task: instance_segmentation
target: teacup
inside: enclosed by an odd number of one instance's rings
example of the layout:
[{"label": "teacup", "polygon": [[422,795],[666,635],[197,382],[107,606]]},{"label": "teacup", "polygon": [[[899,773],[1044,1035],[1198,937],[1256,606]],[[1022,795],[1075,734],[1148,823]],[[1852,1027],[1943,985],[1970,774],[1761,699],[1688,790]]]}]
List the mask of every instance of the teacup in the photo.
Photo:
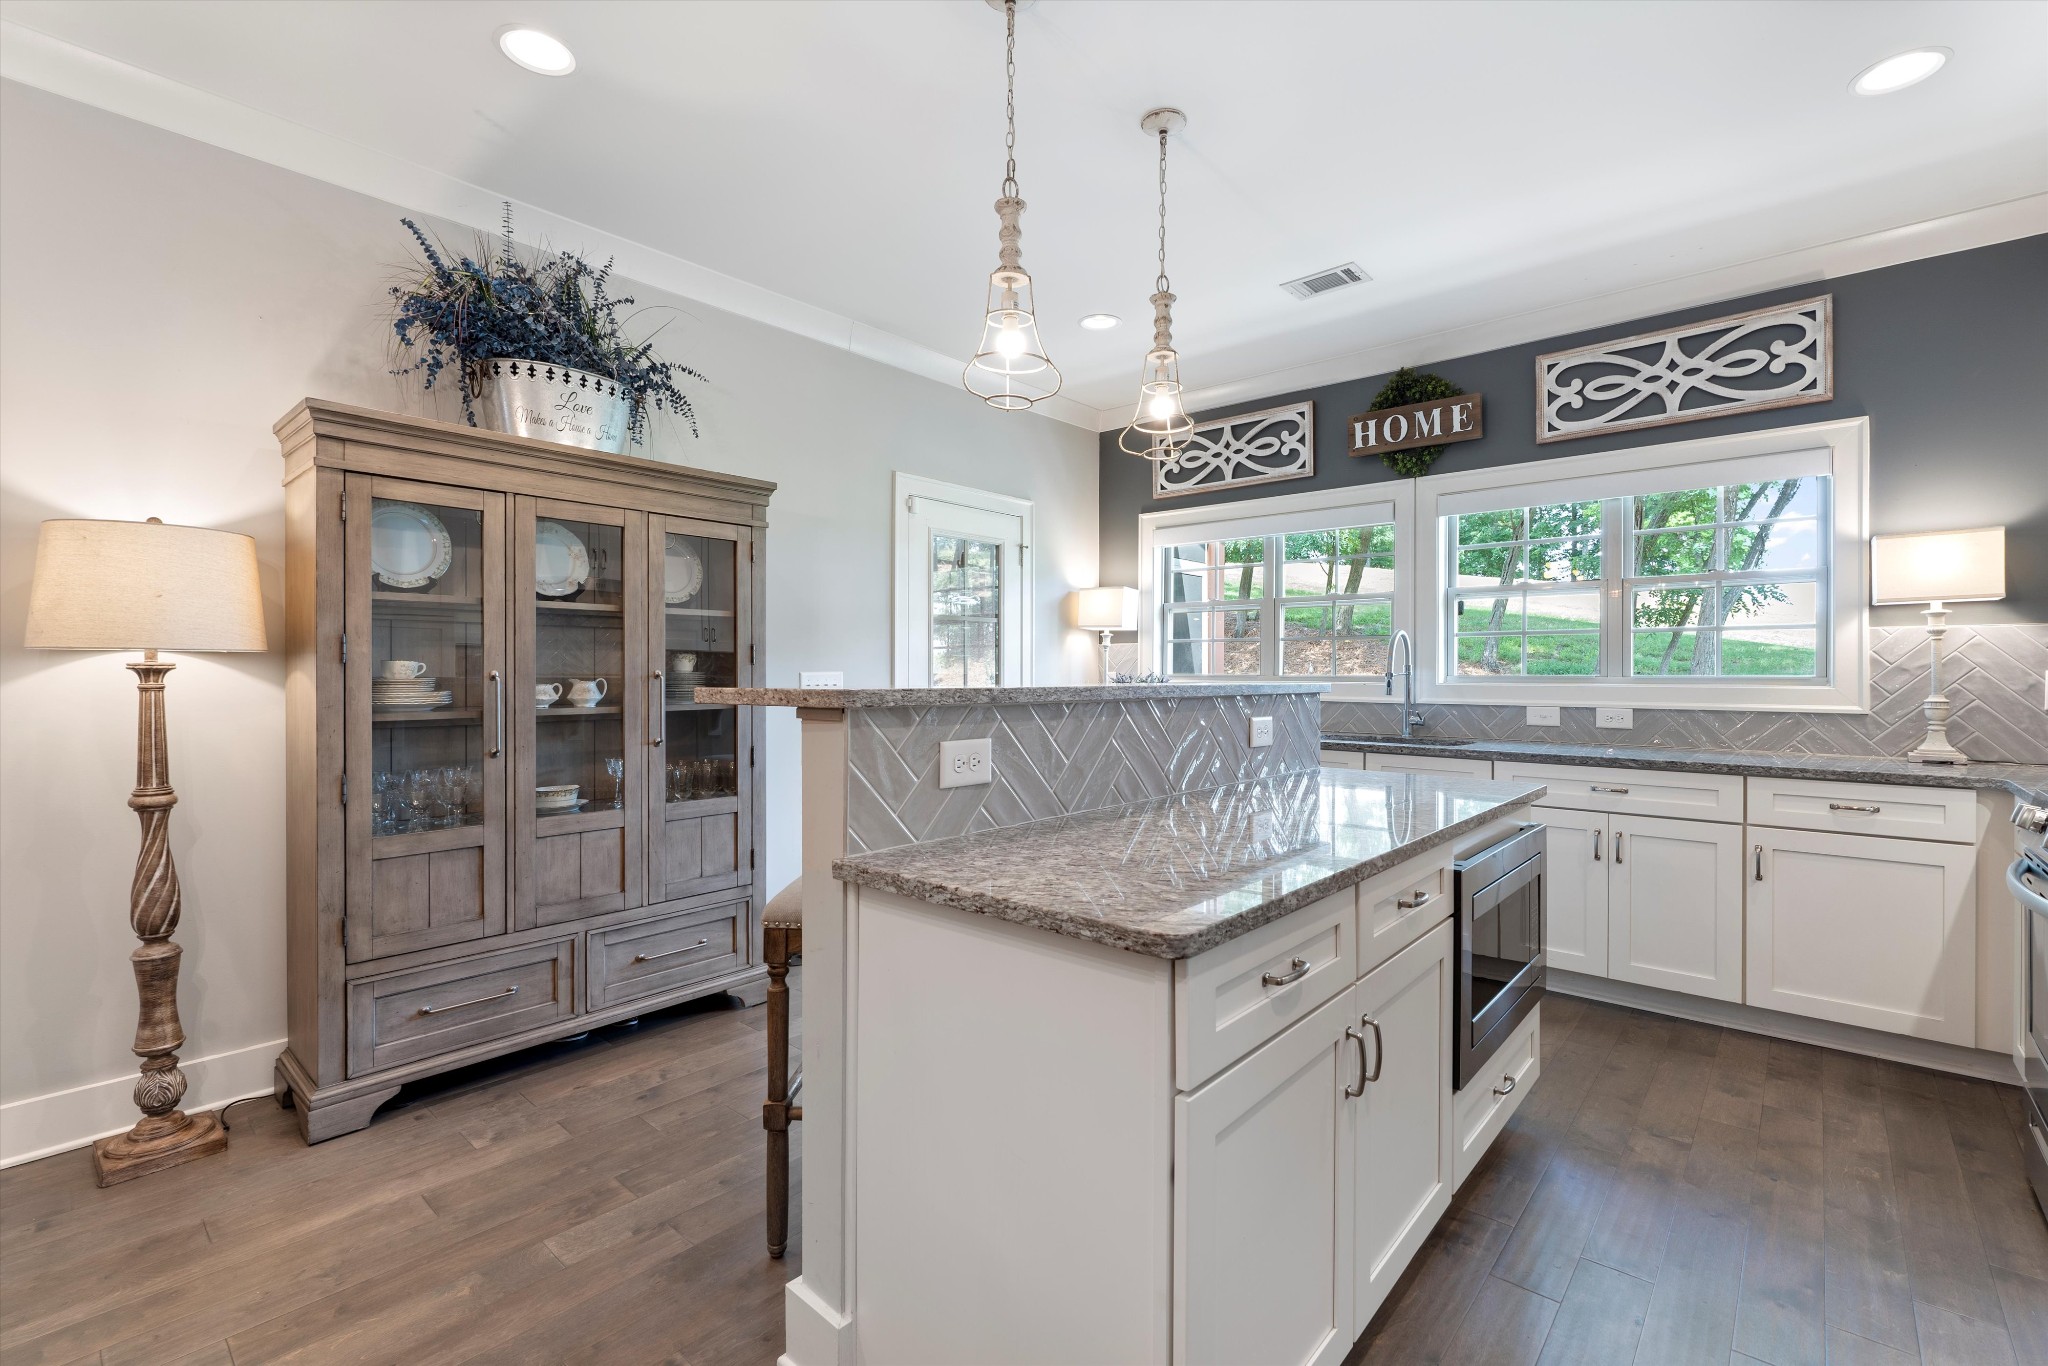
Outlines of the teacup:
[{"label": "teacup", "polygon": [[671,652],[668,656],[669,672],[679,674],[691,674],[697,671],[697,656],[694,652]]},{"label": "teacup", "polygon": [[559,683],[536,684],[534,691],[537,707],[544,708],[550,706],[561,697],[563,690]]},{"label": "teacup", "polygon": [[380,667],[380,676],[387,681],[410,681],[423,676],[428,666],[423,660],[386,660]]},{"label": "teacup", "polygon": [[607,687],[606,680],[601,677],[589,679],[571,679],[565,695],[571,705],[581,707],[593,707],[606,696]]}]

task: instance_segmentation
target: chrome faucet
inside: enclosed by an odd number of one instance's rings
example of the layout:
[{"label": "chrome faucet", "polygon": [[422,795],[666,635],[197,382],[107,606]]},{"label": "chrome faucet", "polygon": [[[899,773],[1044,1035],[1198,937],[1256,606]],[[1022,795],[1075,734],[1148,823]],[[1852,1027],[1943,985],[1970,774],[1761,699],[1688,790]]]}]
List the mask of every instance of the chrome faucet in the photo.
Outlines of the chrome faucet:
[{"label": "chrome faucet", "polygon": [[1404,682],[1401,733],[1403,739],[1411,738],[1412,729],[1425,724],[1424,719],[1416,708],[1413,649],[1413,642],[1406,629],[1395,631],[1390,642],[1389,661],[1385,678],[1385,690],[1388,697],[1393,694],[1395,675],[1394,661],[1398,650],[1404,662],[1403,674]]}]

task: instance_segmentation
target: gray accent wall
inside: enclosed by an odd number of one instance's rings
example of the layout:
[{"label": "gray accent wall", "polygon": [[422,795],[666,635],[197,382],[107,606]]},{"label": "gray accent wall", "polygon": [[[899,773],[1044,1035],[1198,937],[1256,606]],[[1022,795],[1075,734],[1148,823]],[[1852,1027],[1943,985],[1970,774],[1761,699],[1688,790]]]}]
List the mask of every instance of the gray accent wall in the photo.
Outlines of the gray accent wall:
[{"label": "gray accent wall", "polygon": [[[1954,623],[2048,622],[2048,265],[2046,234],[1823,281],[1804,283],[1691,309],[1426,365],[1425,369],[1486,397],[1486,437],[1448,448],[1432,472],[1469,470],[1858,416],[1871,418],[1871,527],[1877,533],[2001,524],[2008,527],[2008,596],[2002,602],[1956,605]],[[1827,402],[1540,446],[1536,444],[1534,358],[1543,353],[1822,294],[1834,295],[1835,397]],[[1281,393],[1198,414],[1205,419],[1311,399],[1316,402],[1316,476],[1235,493],[1153,500],[1146,461],[1117,451],[1114,432],[1101,436],[1100,583],[1136,583],[1137,513],[1398,479],[1377,457],[1349,457],[1347,418],[1367,408],[1386,374],[1309,390]],[[1900,626],[1919,621],[1915,608],[1872,608],[1873,625]],[[1201,357],[1184,355],[1182,369],[1192,384],[1201,383]]]}]

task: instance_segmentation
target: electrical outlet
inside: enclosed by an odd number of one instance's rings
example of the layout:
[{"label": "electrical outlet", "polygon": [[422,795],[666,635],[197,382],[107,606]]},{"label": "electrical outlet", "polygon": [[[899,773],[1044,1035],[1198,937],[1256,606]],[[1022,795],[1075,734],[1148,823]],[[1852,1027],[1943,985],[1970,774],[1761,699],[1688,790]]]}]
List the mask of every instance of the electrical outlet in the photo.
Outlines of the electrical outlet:
[{"label": "electrical outlet", "polygon": [[1630,729],[1633,725],[1633,708],[1601,707],[1596,709],[1596,728],[1607,728]]},{"label": "electrical outlet", "polygon": [[1273,719],[1269,716],[1253,716],[1250,720],[1248,745],[1254,748],[1270,746],[1273,742]]},{"label": "electrical outlet", "polygon": [[941,742],[939,778],[938,787],[943,789],[990,784],[993,778],[992,741],[988,738]]},{"label": "electrical outlet", "polygon": [[1526,710],[1526,725],[1548,727],[1561,725],[1561,708],[1553,706],[1528,706]]},{"label": "electrical outlet", "polygon": [[799,687],[807,689],[844,689],[844,676],[842,671],[799,671]]}]

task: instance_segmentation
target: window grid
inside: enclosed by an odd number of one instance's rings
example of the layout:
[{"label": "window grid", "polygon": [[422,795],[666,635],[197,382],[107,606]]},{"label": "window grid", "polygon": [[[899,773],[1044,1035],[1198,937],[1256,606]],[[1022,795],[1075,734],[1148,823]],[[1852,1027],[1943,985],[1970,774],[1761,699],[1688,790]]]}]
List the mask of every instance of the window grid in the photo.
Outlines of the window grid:
[{"label": "window grid", "polygon": [[[1392,523],[1382,523],[1327,532],[1278,534],[1166,546],[1162,548],[1162,672],[1177,677],[1241,677],[1348,679],[1378,677],[1384,670],[1394,607]],[[1290,571],[1305,568],[1330,587],[1348,580],[1361,583],[1361,591],[1302,592],[1289,590]],[[1225,555],[1256,541],[1260,558],[1225,561]],[[1376,571],[1389,577],[1387,587],[1363,591],[1364,576]],[[1310,540],[1330,536],[1328,553],[1302,553]],[[1356,552],[1346,553],[1338,539],[1350,531],[1359,533]],[[1202,548],[1200,560],[1178,554],[1192,545]],[[1191,585],[1200,596],[1186,596]]]}]

